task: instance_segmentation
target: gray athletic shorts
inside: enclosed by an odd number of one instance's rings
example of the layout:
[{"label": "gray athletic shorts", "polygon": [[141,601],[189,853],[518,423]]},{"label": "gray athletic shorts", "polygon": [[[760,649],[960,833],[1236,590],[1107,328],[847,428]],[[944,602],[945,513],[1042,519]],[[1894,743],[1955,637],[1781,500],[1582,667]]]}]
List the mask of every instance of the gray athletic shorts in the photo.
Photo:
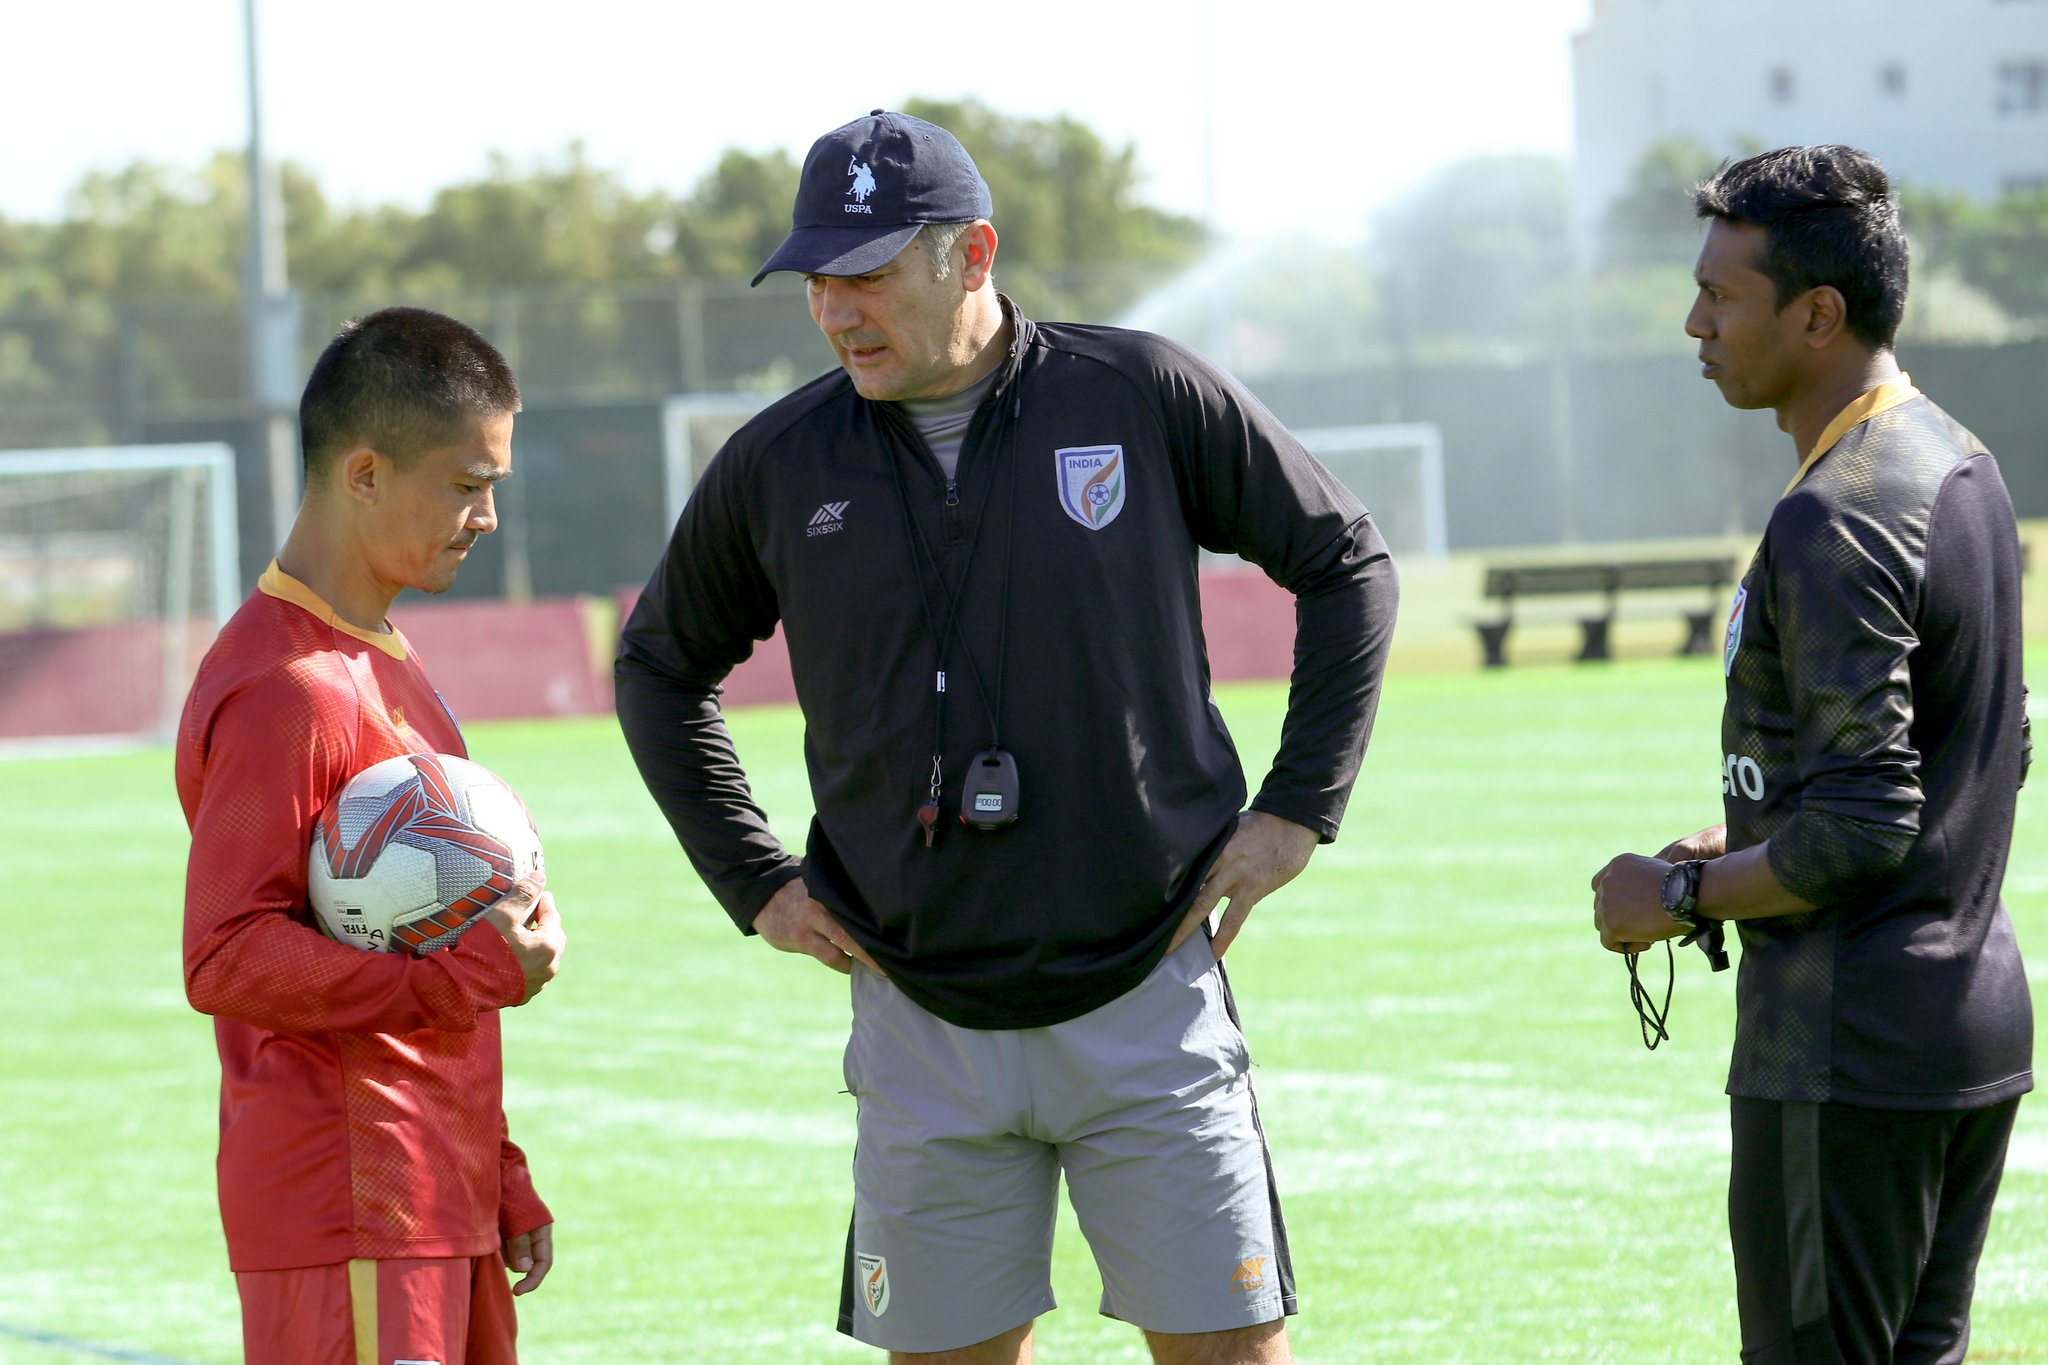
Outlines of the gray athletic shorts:
[{"label": "gray athletic shorts", "polygon": [[1198,932],[1128,993],[1076,1019],[1045,1028],[984,1031],[951,1026],[912,1002],[884,978],[857,965],[852,972],[853,1027],[845,1058],[845,1080],[858,1105],[855,1195],[838,1327],[864,1344],[910,1352],[956,1349],[999,1335],[1053,1308],[1049,1268],[1061,1172],[1103,1279],[1100,1312],[1156,1332],[1187,1333],[1240,1329],[1297,1311],[1284,1226],[1248,1075],[1249,1057],[1221,969]]}]

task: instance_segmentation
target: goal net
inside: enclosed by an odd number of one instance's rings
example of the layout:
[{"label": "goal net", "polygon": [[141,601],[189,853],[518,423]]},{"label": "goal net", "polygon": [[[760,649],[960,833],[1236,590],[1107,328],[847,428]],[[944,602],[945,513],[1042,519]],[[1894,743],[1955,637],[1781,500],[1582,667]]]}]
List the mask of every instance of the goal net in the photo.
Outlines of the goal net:
[{"label": "goal net", "polygon": [[174,732],[180,707],[198,661],[239,600],[233,456],[229,446],[208,444],[0,452],[0,754],[167,740]]},{"label": "goal net", "polygon": [[672,528],[704,468],[726,441],[745,423],[780,395],[752,392],[680,396],[665,401],[663,415],[664,482],[666,525]]},{"label": "goal net", "polygon": [[[1370,510],[1375,525],[1398,561],[1439,563],[1449,554],[1441,434],[1433,423],[1410,423],[1294,430],[1293,436]],[[1222,567],[1238,565],[1237,556],[1204,551],[1203,562]]]},{"label": "goal net", "polygon": [[[1371,510],[1376,525],[1397,557],[1439,563],[1449,551],[1441,431],[1433,422],[1308,429],[1293,434]],[[670,398],[663,415],[665,500],[668,524],[672,526],[708,461],[738,428],[775,399],[772,394],[738,393]]]},{"label": "goal net", "polygon": [[1441,432],[1434,423],[1408,423],[1302,430],[1294,433],[1304,446],[1371,510],[1375,524],[1397,559],[1441,563],[1449,551]]}]

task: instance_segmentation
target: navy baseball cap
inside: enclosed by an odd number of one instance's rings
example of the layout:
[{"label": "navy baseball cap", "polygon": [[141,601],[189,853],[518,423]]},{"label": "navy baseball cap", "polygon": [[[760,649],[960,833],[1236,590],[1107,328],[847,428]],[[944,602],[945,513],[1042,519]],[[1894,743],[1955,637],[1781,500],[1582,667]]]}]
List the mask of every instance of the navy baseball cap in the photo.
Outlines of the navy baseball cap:
[{"label": "navy baseball cap", "polygon": [[952,223],[992,217],[992,202],[988,188],[963,146],[944,128],[906,114],[877,110],[818,138],[806,158],[792,214],[792,230],[751,282],[756,285],[770,273],[784,271],[833,276],[865,275],[892,260],[926,223]]}]

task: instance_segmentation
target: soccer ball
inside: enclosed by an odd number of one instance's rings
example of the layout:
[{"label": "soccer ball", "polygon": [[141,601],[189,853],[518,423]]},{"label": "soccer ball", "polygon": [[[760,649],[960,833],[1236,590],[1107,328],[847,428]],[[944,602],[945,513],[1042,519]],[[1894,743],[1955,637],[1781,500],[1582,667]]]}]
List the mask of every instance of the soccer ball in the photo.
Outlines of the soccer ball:
[{"label": "soccer ball", "polygon": [[523,803],[506,783],[481,765],[452,755],[416,753],[381,761],[348,780],[317,822],[309,859],[309,898],[319,922],[330,936],[365,950],[421,954],[450,946],[519,878],[543,865],[541,843]]}]

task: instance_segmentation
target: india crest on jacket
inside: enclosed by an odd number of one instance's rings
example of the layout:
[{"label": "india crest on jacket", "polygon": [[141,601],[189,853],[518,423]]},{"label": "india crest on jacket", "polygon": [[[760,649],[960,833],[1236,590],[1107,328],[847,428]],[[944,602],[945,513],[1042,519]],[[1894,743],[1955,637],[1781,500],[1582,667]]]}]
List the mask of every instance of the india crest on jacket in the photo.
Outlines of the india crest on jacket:
[{"label": "india crest on jacket", "polygon": [[1126,486],[1122,469],[1123,450],[1120,444],[1059,449],[1055,452],[1060,503],[1070,517],[1089,530],[1100,530],[1115,519],[1124,506]]}]

